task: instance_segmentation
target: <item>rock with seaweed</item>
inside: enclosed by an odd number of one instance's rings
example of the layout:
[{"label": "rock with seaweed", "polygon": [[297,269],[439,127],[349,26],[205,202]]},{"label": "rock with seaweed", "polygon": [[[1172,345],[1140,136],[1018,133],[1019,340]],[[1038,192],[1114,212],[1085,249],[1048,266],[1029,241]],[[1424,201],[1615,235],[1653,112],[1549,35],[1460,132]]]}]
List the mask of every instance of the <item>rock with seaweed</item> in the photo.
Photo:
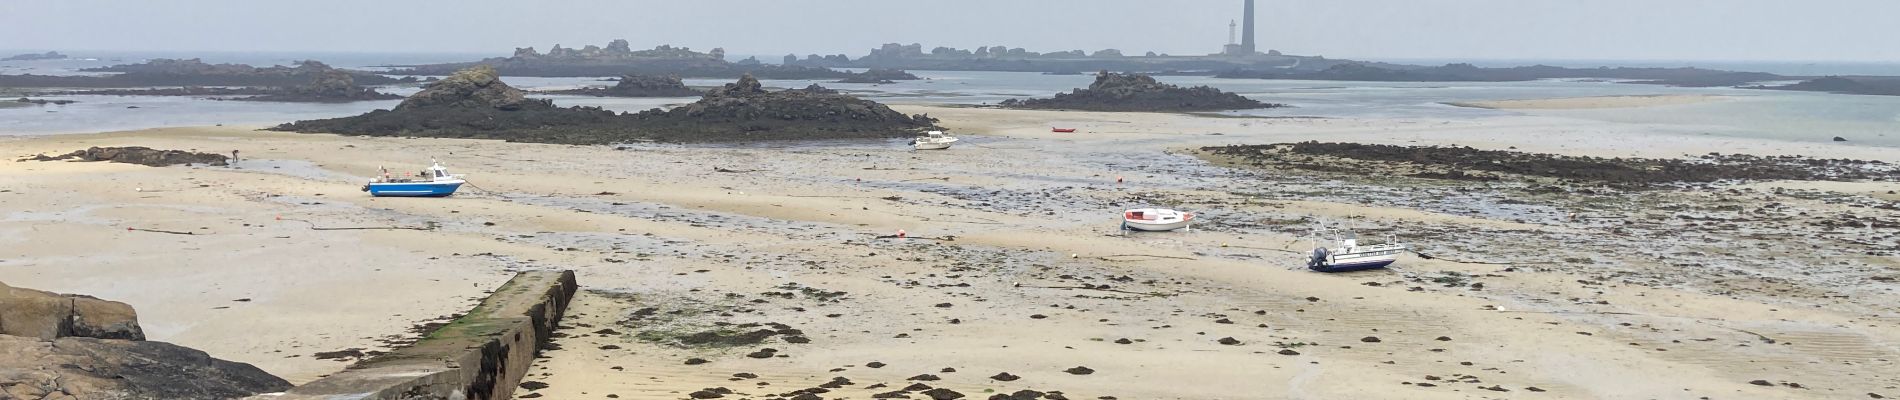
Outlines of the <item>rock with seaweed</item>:
[{"label": "rock with seaweed", "polygon": [[653,76],[630,74],[620,76],[614,86],[603,88],[597,88],[593,87],[569,90],[551,91],[546,93],[608,97],[676,97],[699,96],[701,92],[686,86],[681,79],[675,76]]},{"label": "rock with seaweed", "polygon": [[1059,93],[1052,98],[1034,99],[1008,99],[1000,104],[1007,108],[1086,110],[1091,111],[1140,111],[1163,112],[1212,111],[1282,107],[1283,105],[1260,102],[1246,97],[1205,86],[1186,88],[1158,82],[1150,76],[1138,74],[1125,74],[1102,71],[1097,74],[1094,82],[1086,89],[1077,89],[1067,93]]},{"label": "rock with seaweed", "polygon": [[934,120],[924,116],[906,116],[878,103],[838,93],[821,87],[773,92],[764,90],[758,80],[746,75],[737,82],[714,89],[695,102],[670,109],[654,109],[636,113],[617,113],[593,107],[556,107],[550,100],[526,98],[525,93],[502,82],[494,68],[478,65],[431,84],[390,110],[378,110],[358,116],[287,123],[271,129],[286,131],[391,136],[417,136],[492,139],[526,142],[575,144],[605,144],[644,141],[689,142],[907,137],[934,127]]}]

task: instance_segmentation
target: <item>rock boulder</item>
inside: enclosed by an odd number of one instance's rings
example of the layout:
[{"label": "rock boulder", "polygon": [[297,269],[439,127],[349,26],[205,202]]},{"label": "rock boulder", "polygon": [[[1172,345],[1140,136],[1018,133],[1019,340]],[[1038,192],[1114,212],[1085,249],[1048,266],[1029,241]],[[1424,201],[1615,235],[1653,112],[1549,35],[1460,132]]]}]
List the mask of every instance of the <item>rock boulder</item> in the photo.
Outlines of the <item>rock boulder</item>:
[{"label": "rock boulder", "polygon": [[28,337],[0,335],[0,398],[96,400],[145,399],[209,400],[234,398],[289,389],[290,384],[251,365],[215,359],[201,351],[161,342],[68,337],[49,340]]},{"label": "rock boulder", "polygon": [[0,283],[0,334],[39,338],[48,340],[64,337],[86,337],[110,339],[144,340],[144,335],[138,324],[135,311],[127,304],[99,299],[82,295],[70,295],[13,287]]}]

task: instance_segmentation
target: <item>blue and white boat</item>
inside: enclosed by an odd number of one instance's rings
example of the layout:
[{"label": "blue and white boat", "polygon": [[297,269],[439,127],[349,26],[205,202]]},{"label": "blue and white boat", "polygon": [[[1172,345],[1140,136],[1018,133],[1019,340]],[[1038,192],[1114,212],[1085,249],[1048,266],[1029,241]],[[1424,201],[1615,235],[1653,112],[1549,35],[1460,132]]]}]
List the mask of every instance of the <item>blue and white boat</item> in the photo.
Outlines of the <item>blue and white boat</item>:
[{"label": "blue and white boat", "polygon": [[1396,262],[1398,255],[1408,251],[1408,247],[1397,242],[1395,237],[1390,239],[1386,243],[1370,245],[1359,245],[1356,235],[1349,233],[1345,237],[1338,239],[1339,247],[1329,248],[1315,244],[1307,265],[1309,269],[1320,272],[1351,272],[1384,268]]},{"label": "blue and white boat", "polygon": [[432,166],[421,172],[414,178],[397,178],[390,175],[387,169],[383,169],[383,175],[366,184],[362,189],[377,197],[443,197],[452,195],[465,182],[460,175],[452,175],[438,162],[432,159]]}]

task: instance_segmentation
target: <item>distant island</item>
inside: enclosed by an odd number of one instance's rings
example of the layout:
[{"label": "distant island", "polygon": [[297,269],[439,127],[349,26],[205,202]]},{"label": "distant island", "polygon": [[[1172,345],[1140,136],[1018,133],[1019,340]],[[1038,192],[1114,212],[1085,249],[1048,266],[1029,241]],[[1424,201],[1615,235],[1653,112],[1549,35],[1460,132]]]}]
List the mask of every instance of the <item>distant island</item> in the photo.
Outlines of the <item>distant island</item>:
[{"label": "distant island", "polygon": [[293,66],[256,67],[243,64],[209,64],[197,59],[154,59],[145,63],[83,69],[88,72],[120,72],[114,75],[93,76],[0,75],[0,87],[106,88],[131,88],[167,86],[289,87],[307,84],[332,71],[340,71],[350,76],[355,85],[382,85],[399,83],[406,81],[368,72],[339,70],[317,61],[302,61]]},{"label": "distant island", "polygon": [[707,52],[697,52],[685,47],[662,45],[646,50],[632,50],[627,40],[614,40],[605,47],[589,45],[579,49],[567,48],[557,45],[544,54],[531,47],[517,48],[512,56],[488,58],[479,61],[409,66],[390,71],[391,75],[448,75],[460,70],[479,65],[490,66],[503,76],[568,77],[619,76],[626,74],[704,78],[737,78],[746,74],[769,79],[844,79],[856,74],[824,68],[762,64],[755,59],[727,62],[724,49],[714,48]]},{"label": "distant island", "polygon": [[1404,82],[1496,82],[1587,78],[1633,80],[1631,83],[1694,87],[1738,86],[1754,82],[1789,79],[1789,77],[1760,72],[1736,72],[1695,68],[1568,68],[1541,65],[1503,68],[1485,68],[1463,63],[1450,64],[1434,67],[1398,67],[1351,63],[1336,65],[1319,71],[1285,70],[1230,70],[1215,74],[1218,78]]},{"label": "distant island", "polygon": [[391,110],[376,110],[359,116],[290,122],[270,129],[283,131],[384,136],[418,136],[506,140],[520,142],[575,144],[608,144],[641,141],[690,142],[908,137],[936,127],[935,120],[923,115],[907,116],[883,105],[813,85],[805,89],[766,91],[752,76],[742,76],[738,81],[707,92],[699,101],[666,110],[657,108],[637,113],[617,113],[596,107],[556,107],[550,100],[526,98],[525,93],[502,82],[497,69],[484,65],[472,67],[430,84]]},{"label": "distant island", "polygon": [[45,53],[29,53],[16,55],[4,58],[0,58],[0,61],[24,61],[47,60],[56,60],[69,58],[68,56],[54,51],[49,51]]},{"label": "distant island", "polygon": [[224,98],[219,100],[286,102],[322,102],[326,103],[400,99],[398,95],[386,94],[357,84],[359,78],[387,84],[404,81],[368,73],[334,68],[318,61],[303,61],[292,67],[277,66],[262,68],[239,64],[206,64],[196,59],[188,60],[157,59],[147,63],[88,69],[97,72],[123,72],[117,75],[97,76],[80,76],[0,75],[0,87],[72,87],[123,88],[161,86],[179,86],[135,89],[110,89],[52,92],[41,94],[62,95],[181,96],[243,96]]},{"label": "distant island", "polygon": [[1771,86],[1753,86],[1748,88],[1752,89],[1820,92],[1842,94],[1900,96],[1900,77],[1856,77],[1828,76],[1787,85]]},{"label": "distant island", "polygon": [[1203,71],[1205,75],[1217,71],[1241,69],[1282,68],[1320,69],[1353,61],[1288,55],[1275,51],[1244,55],[1223,54],[1178,56],[1149,52],[1139,55],[1128,55],[1117,49],[1103,49],[1092,52],[1073,50],[1043,53],[1004,46],[977,47],[972,50],[947,47],[935,47],[926,51],[921,44],[886,43],[858,59],[842,54],[830,55],[784,56],[783,65],[793,66],[839,68],[883,68],[887,69],[1036,72],[1068,74],[1104,70],[1141,72],[1184,71]]},{"label": "distant island", "polygon": [[1091,111],[1139,111],[1162,112],[1215,111],[1280,107],[1285,105],[1264,103],[1232,93],[1205,86],[1186,88],[1158,82],[1150,76],[1137,74],[1121,74],[1102,71],[1097,74],[1094,82],[1087,89],[1076,89],[1068,93],[1059,93],[1052,98],[1023,100],[1011,99],[1003,101],[1000,105],[1006,108],[1082,110]]}]

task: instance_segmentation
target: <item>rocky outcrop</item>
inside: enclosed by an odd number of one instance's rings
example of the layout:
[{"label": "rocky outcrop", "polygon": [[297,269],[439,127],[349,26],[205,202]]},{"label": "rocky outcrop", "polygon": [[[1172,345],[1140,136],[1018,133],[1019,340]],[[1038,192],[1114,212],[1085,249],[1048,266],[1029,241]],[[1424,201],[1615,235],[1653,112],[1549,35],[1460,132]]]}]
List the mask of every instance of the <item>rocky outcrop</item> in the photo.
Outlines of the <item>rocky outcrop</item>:
[{"label": "rocky outcrop", "polygon": [[0,285],[0,399],[61,399],[84,400],[157,399],[227,399],[287,389],[290,384],[251,365],[215,359],[201,351],[161,342],[145,341],[134,310],[128,305],[81,295],[67,295]]},{"label": "rocky outcrop", "polygon": [[850,76],[838,81],[838,83],[871,83],[875,84],[892,83],[897,80],[917,80],[921,78],[902,70],[890,69],[872,69],[859,73],[854,73]]},{"label": "rocky outcrop", "polygon": [[24,61],[47,60],[56,60],[68,58],[68,56],[54,51],[49,51],[45,53],[29,53],[16,55],[4,58],[0,58],[0,61]]},{"label": "rocky outcrop", "polygon": [[764,90],[757,79],[748,76],[705,94],[699,101],[668,110],[654,109],[632,114],[619,114],[593,107],[556,107],[548,100],[525,98],[522,92],[501,82],[493,68],[475,67],[432,84],[391,110],[379,110],[354,117],[301,121],[280,125],[273,130],[388,136],[425,136],[574,144],[606,144],[639,141],[696,142],[752,140],[875,138],[913,136],[935,124],[926,116],[906,116],[878,103],[842,94],[821,87],[773,92]]},{"label": "rocky outcrop", "polygon": [[87,162],[101,161],[136,164],[150,166],[191,165],[204,165],[219,166],[226,165],[227,161],[225,155],[174,150],[161,150],[137,146],[130,147],[93,147],[57,156],[39,155],[17,161],[44,161],[71,160]]},{"label": "rocky outcrop", "polygon": [[442,75],[479,65],[491,66],[505,76],[582,77],[619,76],[628,73],[651,76],[674,76],[704,78],[734,78],[748,74],[775,79],[831,79],[847,77],[848,73],[820,67],[769,65],[754,63],[739,64],[726,61],[724,49],[715,48],[703,53],[684,47],[662,45],[646,50],[632,50],[626,40],[615,40],[605,47],[587,46],[580,49],[567,48],[557,44],[546,53],[540,53],[531,48],[517,48],[511,57],[496,57],[470,62],[418,65],[392,71],[396,75]]},{"label": "rocky outcrop", "polygon": [[609,97],[679,97],[698,96],[703,93],[686,86],[680,78],[671,76],[664,77],[627,74],[620,77],[614,86],[605,88],[586,88],[570,90],[552,91],[547,93]]},{"label": "rocky outcrop", "polygon": [[289,102],[314,102],[329,103],[402,99],[399,95],[381,93],[372,88],[366,88],[356,84],[354,76],[340,70],[330,69],[311,74],[311,81],[302,85],[275,89],[264,95],[234,99],[246,101]]},{"label": "rocky outcrop", "polygon": [[1158,82],[1150,76],[1137,74],[1120,74],[1103,71],[1097,74],[1095,82],[1085,89],[1077,89],[1069,93],[1060,93],[1052,98],[1020,100],[1012,98],[1001,103],[1003,107],[1035,109],[1059,109],[1101,111],[1150,111],[1157,112],[1212,111],[1280,107],[1284,105],[1263,103],[1246,97],[1205,86],[1186,88]]},{"label": "rocky outcrop", "polygon": [[424,86],[423,90],[407,98],[396,107],[396,111],[437,108],[463,108],[482,109],[487,108],[507,111],[545,109],[554,108],[549,100],[528,99],[525,92],[503,83],[495,69],[485,66],[459,71],[445,79]]},{"label": "rocky outcrop", "polygon": [[155,59],[144,63],[85,69],[91,72],[119,72],[114,75],[88,76],[0,75],[0,87],[118,88],[131,87],[181,86],[274,87],[292,87],[305,85],[318,80],[324,74],[339,71],[350,75],[354,84],[373,85],[395,84],[400,80],[368,72],[340,70],[316,61],[302,61],[293,66],[254,67],[242,64],[209,64],[197,59],[178,60],[172,59]]},{"label": "rocky outcrop", "polygon": [[291,386],[288,382],[251,365],[216,359],[201,351],[162,342],[69,337],[47,340],[17,336],[0,335],[0,398],[37,399],[107,400],[134,399],[221,400],[284,390]]},{"label": "rocky outcrop", "polygon": [[137,316],[131,306],[122,303],[98,299],[90,296],[61,294],[22,288],[14,288],[0,282],[0,334],[51,339],[74,336],[113,339],[144,340],[144,335],[137,322]]}]

